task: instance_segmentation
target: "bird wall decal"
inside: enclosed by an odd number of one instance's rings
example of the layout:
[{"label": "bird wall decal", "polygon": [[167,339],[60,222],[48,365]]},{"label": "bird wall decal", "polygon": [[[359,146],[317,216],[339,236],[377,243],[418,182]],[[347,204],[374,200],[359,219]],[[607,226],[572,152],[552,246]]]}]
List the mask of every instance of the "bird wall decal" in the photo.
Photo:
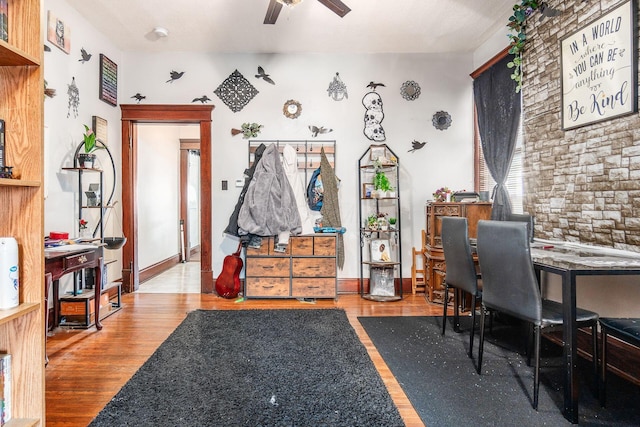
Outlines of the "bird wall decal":
[{"label": "bird wall decal", "polygon": [[139,94],[141,93],[136,93],[135,95],[130,98],[136,99],[138,104],[143,100],[146,99],[146,96]]},{"label": "bird wall decal", "polygon": [[386,87],[386,85],[382,83],[378,83],[371,81],[366,87],[372,89],[374,92],[379,86],[383,87]]},{"label": "bird wall decal", "polygon": [[333,131],[333,129],[328,129],[324,127],[318,127],[314,125],[313,125],[308,126],[308,127],[312,134],[312,137],[317,137],[318,134],[323,134],[328,133]]},{"label": "bird wall decal", "polygon": [[422,148],[428,143],[426,142],[420,142],[416,140],[413,140],[412,143],[412,149],[408,150],[408,152],[413,152]]},{"label": "bird wall decal", "polygon": [[183,72],[171,71],[170,74],[170,79],[165,82],[168,83],[173,83],[173,81],[180,79],[184,74],[184,70]]},{"label": "bird wall decal", "polygon": [[269,74],[266,74],[263,68],[264,67],[258,66],[258,74],[255,75],[256,78],[261,79],[273,85],[275,85],[275,82],[271,79]]},{"label": "bird wall decal", "polygon": [[198,101],[199,101],[203,104],[206,103],[212,100],[206,95],[201,96],[203,97],[198,98],[194,98],[192,101],[192,103]]},{"label": "bird wall decal", "polygon": [[84,63],[90,60],[92,56],[93,55],[89,53],[83,48],[81,48],[81,59],[78,60],[79,62]]}]

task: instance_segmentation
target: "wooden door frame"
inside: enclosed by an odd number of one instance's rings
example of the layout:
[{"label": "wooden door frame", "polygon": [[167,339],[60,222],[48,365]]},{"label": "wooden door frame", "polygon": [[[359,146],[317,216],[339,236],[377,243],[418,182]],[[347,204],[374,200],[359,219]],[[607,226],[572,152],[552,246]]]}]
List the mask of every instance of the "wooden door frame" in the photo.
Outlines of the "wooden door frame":
[{"label": "wooden door frame", "polygon": [[[200,139],[186,139],[180,138],[180,188],[179,207],[180,217],[183,226],[182,231],[185,234],[180,236],[181,244],[184,244],[184,259],[181,259],[182,262],[189,262],[191,258],[191,239],[190,237],[192,224],[189,218],[189,205],[188,201],[189,187],[190,164],[189,157],[191,151],[196,151],[200,153]],[[200,200],[197,205],[200,206]]]},{"label": "wooden door frame", "polygon": [[169,123],[182,124],[192,123],[200,125],[200,188],[201,210],[200,218],[201,276],[201,293],[214,293],[214,287],[212,265],[212,197],[211,156],[211,117],[214,106],[208,105],[155,105],[121,104],[122,119],[122,192],[123,214],[123,233],[128,238],[122,253],[122,279],[124,292],[133,292],[139,288],[138,235],[137,200],[136,196],[138,147],[137,140],[137,123]]}]

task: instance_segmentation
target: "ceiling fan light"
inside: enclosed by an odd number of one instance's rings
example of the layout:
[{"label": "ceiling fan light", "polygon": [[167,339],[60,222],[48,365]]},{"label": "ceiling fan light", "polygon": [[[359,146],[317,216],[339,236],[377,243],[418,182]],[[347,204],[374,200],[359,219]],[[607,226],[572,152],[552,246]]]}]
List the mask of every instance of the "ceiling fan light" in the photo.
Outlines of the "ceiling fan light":
[{"label": "ceiling fan light", "polygon": [[277,2],[290,7],[294,6],[300,3],[303,0],[276,0]]}]

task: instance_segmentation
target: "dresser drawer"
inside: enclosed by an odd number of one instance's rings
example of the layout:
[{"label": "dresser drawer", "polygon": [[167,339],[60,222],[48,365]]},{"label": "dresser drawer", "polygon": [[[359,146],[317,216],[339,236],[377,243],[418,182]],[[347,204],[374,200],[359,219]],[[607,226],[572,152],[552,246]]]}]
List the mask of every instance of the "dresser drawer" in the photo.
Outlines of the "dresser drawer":
[{"label": "dresser drawer", "polygon": [[336,256],[336,236],[324,236],[318,237],[317,235],[314,239],[314,255],[329,256]]},{"label": "dresser drawer", "polygon": [[296,256],[303,255],[313,255],[314,237],[312,236],[302,236],[298,237],[292,237],[290,240],[291,251],[292,255]]},{"label": "dresser drawer", "polygon": [[292,297],[336,297],[336,278],[296,278],[292,280]]},{"label": "dresser drawer", "polygon": [[246,265],[246,276],[259,277],[289,277],[290,258],[286,257],[267,257],[263,258],[250,258]]},{"label": "dresser drawer", "polygon": [[292,263],[292,277],[336,277],[336,258],[293,258]]},{"label": "dresser drawer", "polygon": [[289,284],[289,278],[245,278],[246,286],[246,297],[289,297],[290,293]]}]

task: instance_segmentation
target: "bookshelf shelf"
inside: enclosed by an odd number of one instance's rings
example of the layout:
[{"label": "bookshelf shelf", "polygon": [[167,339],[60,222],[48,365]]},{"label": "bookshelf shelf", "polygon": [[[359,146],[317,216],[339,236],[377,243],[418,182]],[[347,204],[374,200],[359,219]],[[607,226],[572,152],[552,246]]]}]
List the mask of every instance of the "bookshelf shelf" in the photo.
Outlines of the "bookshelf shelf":
[{"label": "bookshelf shelf", "polygon": [[0,39],[0,118],[6,123],[5,142],[5,165],[12,166],[14,174],[20,179],[0,179],[0,204],[3,208],[3,219],[0,223],[0,235],[14,237],[18,243],[19,255],[20,304],[16,308],[0,311],[0,350],[11,355],[12,382],[11,419],[4,425],[8,427],[21,427],[40,426],[45,424],[45,393],[44,389],[45,333],[43,215],[44,210],[43,159],[44,100],[43,51],[41,28],[41,0],[10,0],[7,29],[8,43]]},{"label": "bookshelf shelf", "polygon": [[36,303],[23,303],[16,307],[11,309],[5,310],[0,311],[0,325],[10,322],[23,316],[30,312],[38,310],[42,304]]}]

